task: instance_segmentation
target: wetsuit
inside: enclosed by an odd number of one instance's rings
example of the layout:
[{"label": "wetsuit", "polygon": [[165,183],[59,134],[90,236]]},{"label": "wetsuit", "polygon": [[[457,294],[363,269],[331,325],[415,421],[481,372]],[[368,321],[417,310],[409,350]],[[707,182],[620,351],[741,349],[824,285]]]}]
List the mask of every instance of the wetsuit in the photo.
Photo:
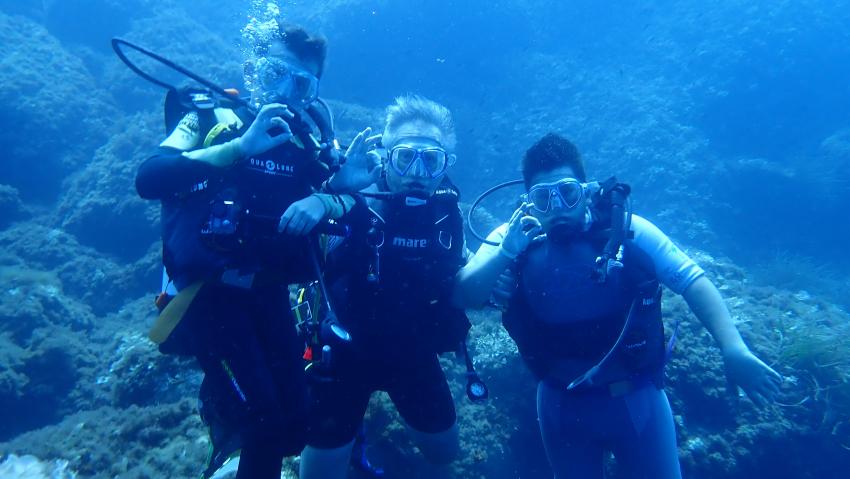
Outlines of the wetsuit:
[{"label": "wetsuit", "polygon": [[[664,352],[663,327],[660,323],[660,303],[654,314],[642,319],[646,324],[644,336],[624,341],[624,350],[615,354],[593,385],[567,390],[570,384],[597,363],[616,343],[634,299],[647,284],[650,293],[659,281],[675,292],[682,293],[703,274],[702,270],[649,221],[634,215],[632,222],[634,238],[626,241],[623,271],[617,280],[600,286],[591,278],[595,259],[606,239],[593,238],[592,230],[563,245],[547,243],[530,249],[518,264],[519,286],[503,319],[508,330],[517,342],[522,356],[538,378],[537,405],[541,432],[548,457],[556,477],[602,478],[604,451],[613,452],[625,477],[663,479],[681,477],[678,459],[673,418],[668,401],[661,387]],[[471,261],[482,261],[499,250],[485,244]],[[491,240],[501,241],[508,226],[503,225],[489,235]],[[643,303],[648,304],[661,298],[650,294]]]},{"label": "wetsuit", "polygon": [[332,300],[341,323],[349,330],[353,339],[350,345],[336,353],[332,370],[326,380],[317,380],[313,389],[316,402],[315,423],[309,442],[311,446],[324,449],[337,448],[351,441],[361,424],[372,392],[381,390],[387,392],[404,420],[412,429],[425,433],[441,433],[453,427],[457,420],[452,395],[438,359],[438,352],[456,351],[470,327],[463,310],[452,307],[450,299],[454,276],[465,263],[466,251],[456,190],[447,187],[440,189],[427,205],[406,206],[404,200],[376,201],[371,210],[360,204],[352,213],[353,235],[330,253],[327,268]]},{"label": "wetsuit", "polygon": [[[308,239],[276,235],[277,220],[291,203],[307,196],[326,178],[314,154],[294,139],[271,150],[224,168],[183,157],[181,149],[162,147],[140,166],[135,184],[141,197],[162,201],[163,262],[178,291],[203,281],[203,285],[176,327],[160,346],[162,352],[195,356],[205,374],[203,389],[206,401],[220,419],[237,429],[242,450],[238,478],[279,478],[282,457],[299,453],[303,446],[308,399],[301,355],[303,345],[296,333],[289,306],[287,284],[312,277]],[[217,111],[214,118],[211,112],[188,112],[179,125],[196,139],[186,151],[222,143],[242,135],[253,119],[247,112]],[[232,209],[249,210],[252,216],[243,218],[232,232],[215,219],[227,218]]]}]

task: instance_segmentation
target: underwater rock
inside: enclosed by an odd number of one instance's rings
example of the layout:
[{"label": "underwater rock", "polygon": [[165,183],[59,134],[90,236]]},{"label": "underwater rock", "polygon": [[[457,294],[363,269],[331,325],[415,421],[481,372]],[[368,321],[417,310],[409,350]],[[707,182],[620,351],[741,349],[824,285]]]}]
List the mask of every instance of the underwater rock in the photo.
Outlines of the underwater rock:
[{"label": "underwater rock", "polygon": [[4,358],[9,369],[0,374],[0,421],[4,426],[0,431],[0,440],[6,440],[17,434],[54,423],[84,403],[75,391],[87,365],[96,361],[85,344],[72,332],[60,327],[45,327],[35,331],[25,348],[8,339],[7,335],[0,336],[0,358]]},{"label": "underwater rock", "polygon": [[39,328],[55,326],[62,326],[74,331],[86,331],[92,326],[93,318],[88,307],[65,296],[62,290],[62,283],[54,272],[34,270],[21,265],[0,265],[0,289],[4,294],[0,295],[0,316],[3,320],[0,327],[0,331],[10,334],[18,344],[29,344],[33,331]]},{"label": "underwater rock", "polygon": [[25,210],[17,189],[8,185],[0,184],[0,212],[3,212],[0,216],[0,228],[5,228],[8,224],[25,216]]},{"label": "underwater rock", "polygon": [[30,269],[36,268],[51,272],[60,279],[63,293],[86,304],[96,314],[103,314],[118,308],[127,301],[159,287],[160,268],[158,247],[151,244],[146,255],[134,262],[119,264],[93,249],[80,245],[73,236],[57,228],[52,228],[33,222],[17,224],[0,233],[0,246],[9,255],[14,255],[10,261],[14,264],[26,263]]},{"label": "underwater rock", "polygon": [[145,406],[178,401],[182,398],[195,396],[199,390],[202,374],[193,361],[159,353],[156,347],[147,337],[137,333],[128,333],[117,336],[118,345],[112,349],[114,353],[107,373],[98,377],[98,384],[111,384],[113,406],[124,408],[134,405]]},{"label": "underwater rock", "polygon": [[0,451],[18,454],[31,454],[44,459],[66,459],[80,477],[142,479],[157,477],[197,477],[207,454],[208,445],[206,430],[200,421],[193,400],[187,399],[178,402],[142,408],[134,406],[127,409],[104,407],[68,415],[61,423],[21,435],[9,442],[0,444]]},{"label": "underwater rock", "polygon": [[[4,54],[0,59],[0,81],[4,86],[0,91],[0,102],[4,107],[0,112],[0,122],[4,127],[0,132],[0,147],[6,154],[6,163],[0,174],[0,182],[16,187],[25,201],[47,202],[55,198],[62,178],[81,164],[114,126],[110,118],[115,110],[79,59],[72,55],[40,25],[24,17],[0,14],[0,44],[5,46]],[[56,74],[61,74],[61,81],[57,81]]]},{"label": "underwater rock", "polygon": [[64,230],[74,235],[79,242],[126,263],[134,261],[145,255],[152,243],[158,241],[159,207],[155,202],[146,202],[139,198],[135,191],[135,175],[138,167],[154,150],[161,116],[148,113],[126,119],[126,128],[110,137],[108,141],[97,150],[92,160],[66,181],[66,188],[57,208],[57,221]]}]

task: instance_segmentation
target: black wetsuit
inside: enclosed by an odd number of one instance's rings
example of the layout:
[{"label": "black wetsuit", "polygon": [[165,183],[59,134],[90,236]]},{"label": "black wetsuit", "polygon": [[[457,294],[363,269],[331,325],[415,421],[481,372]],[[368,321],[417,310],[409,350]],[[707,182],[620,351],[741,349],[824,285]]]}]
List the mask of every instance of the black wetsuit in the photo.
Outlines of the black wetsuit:
[{"label": "black wetsuit", "polygon": [[438,359],[438,352],[455,351],[470,327],[464,311],[451,306],[450,297],[455,274],[465,263],[465,246],[456,190],[442,187],[428,205],[408,206],[401,200],[374,202],[374,213],[359,204],[352,213],[353,235],[330,254],[327,268],[332,300],[341,323],[351,332],[352,343],[336,352],[330,374],[317,380],[313,388],[316,403],[309,445],[324,449],[340,447],[354,438],[365,414],[371,393],[381,390],[387,392],[407,425],[421,432],[434,433],[446,431],[456,423],[456,414],[452,396]]},{"label": "black wetsuit", "polygon": [[[282,457],[299,453],[304,444],[308,400],[302,360],[303,341],[298,338],[288,300],[287,284],[313,277],[309,261],[310,247],[307,239],[275,235],[277,220],[291,203],[309,195],[326,177],[314,154],[292,141],[223,169],[184,157],[179,150],[162,147],[138,169],[137,190],[143,198],[162,201],[163,258],[167,271],[179,290],[200,280],[205,283],[181,321],[160,348],[163,352],[196,356],[205,374],[204,386],[211,406],[240,432],[242,451],[238,478],[279,478]],[[212,209],[222,207],[228,201],[251,213],[251,219],[241,221],[235,235],[214,235],[209,221]],[[214,145],[241,135],[253,119],[239,111],[245,127],[220,135]],[[232,281],[233,277],[252,281]]]}]

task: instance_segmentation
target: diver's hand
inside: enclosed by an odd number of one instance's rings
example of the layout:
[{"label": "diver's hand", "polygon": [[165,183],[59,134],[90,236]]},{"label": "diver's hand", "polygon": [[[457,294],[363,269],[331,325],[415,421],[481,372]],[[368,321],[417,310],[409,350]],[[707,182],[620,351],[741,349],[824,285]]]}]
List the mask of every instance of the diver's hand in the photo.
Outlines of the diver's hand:
[{"label": "diver's hand", "polygon": [[326,208],[323,202],[315,196],[312,195],[295,202],[288,207],[280,219],[278,227],[278,232],[291,235],[300,236],[308,234],[315,228],[317,224],[325,218],[327,214]]},{"label": "diver's hand", "polygon": [[516,272],[513,267],[514,263],[510,263],[512,264],[501,273],[491,293],[491,297],[490,302],[495,306],[501,309],[506,309],[517,288],[518,282],[518,277]]},{"label": "diver's hand", "polygon": [[542,227],[539,221],[535,218],[527,214],[529,204],[523,203],[513,214],[508,224],[508,231],[500,246],[502,253],[511,258],[514,258],[525,251],[534,238],[542,233]]},{"label": "diver's hand", "polygon": [[[293,119],[294,115],[284,104],[272,103],[263,106],[246,132],[238,140],[243,159],[251,157],[265,152],[288,141],[293,135],[287,121]],[[274,135],[269,132],[274,128],[279,128],[284,131]]]},{"label": "diver's hand", "polygon": [[376,182],[380,177],[382,165],[380,156],[377,152],[371,149],[380,139],[381,135],[370,136],[372,129],[367,127],[355,137],[345,153],[346,161],[327,183],[332,191],[339,192],[357,192]]},{"label": "diver's hand", "polygon": [[732,387],[740,386],[754,404],[758,407],[763,407],[774,401],[779,392],[779,387],[782,380],[781,376],[747,349],[728,351],[723,352],[724,365],[727,377]]}]

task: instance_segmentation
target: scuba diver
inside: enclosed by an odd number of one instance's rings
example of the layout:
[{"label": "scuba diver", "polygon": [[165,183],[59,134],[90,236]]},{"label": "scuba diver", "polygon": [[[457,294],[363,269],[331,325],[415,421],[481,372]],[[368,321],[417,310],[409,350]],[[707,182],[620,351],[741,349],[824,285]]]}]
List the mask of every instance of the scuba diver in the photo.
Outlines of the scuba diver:
[{"label": "scuba diver", "polygon": [[626,477],[661,479],[681,477],[672,411],[662,387],[663,367],[672,346],[672,339],[666,346],[661,318],[661,283],[682,296],[721,349],[728,380],[742,388],[757,406],[773,401],[782,378],[748,349],[736,328],[718,290],[706,276],[704,271],[648,220],[629,213],[628,186],[612,180],[588,184],[580,154],[570,141],[551,133],[527,150],[521,165],[526,195],[509,222],[495,229],[457,277],[455,301],[469,307],[480,307],[487,303],[495,286],[500,292],[495,299],[508,299],[501,319],[524,360],[539,381],[537,391],[538,418],[545,449],[556,478],[603,478],[605,451],[613,452],[619,469]]},{"label": "scuba diver", "polygon": [[382,136],[384,177],[373,189],[363,192],[350,216],[351,236],[331,245],[326,267],[330,295],[340,322],[352,335],[352,343],[338,350],[330,368],[312,372],[314,409],[308,444],[301,456],[300,479],[341,479],[347,476],[350,457],[372,393],[380,390],[388,393],[426,460],[438,469],[454,460],[459,450],[457,418],[452,395],[437,354],[463,349],[470,324],[463,310],[450,303],[455,275],[466,262],[467,253],[463,232],[463,221],[458,204],[458,191],[447,178],[447,170],[454,161],[455,133],[449,109],[420,96],[401,96],[388,108],[385,128]]},{"label": "scuba diver", "polygon": [[[348,212],[355,201],[338,193],[358,190],[373,183],[380,172],[380,162],[370,164],[368,130],[358,134],[342,159],[336,148],[330,112],[317,95],[326,55],[326,39],[309,35],[302,27],[277,23],[273,37],[255,48],[246,65],[246,81],[252,94],[249,101],[215,94],[202,88],[170,89],[166,101],[166,137],[156,153],[139,166],[135,187],[142,198],[162,201],[163,262],[176,296],[160,295],[161,313],[149,335],[163,353],[195,356],[203,372],[201,416],[209,425],[213,449],[206,478],[225,460],[215,456],[216,448],[242,449],[237,478],[279,478],[283,457],[300,453],[305,443],[308,392],[302,359],[303,341],[298,337],[289,303],[288,284],[317,278],[318,266],[315,237],[309,234]],[[213,426],[224,422],[236,428],[238,437],[230,437]]]}]

